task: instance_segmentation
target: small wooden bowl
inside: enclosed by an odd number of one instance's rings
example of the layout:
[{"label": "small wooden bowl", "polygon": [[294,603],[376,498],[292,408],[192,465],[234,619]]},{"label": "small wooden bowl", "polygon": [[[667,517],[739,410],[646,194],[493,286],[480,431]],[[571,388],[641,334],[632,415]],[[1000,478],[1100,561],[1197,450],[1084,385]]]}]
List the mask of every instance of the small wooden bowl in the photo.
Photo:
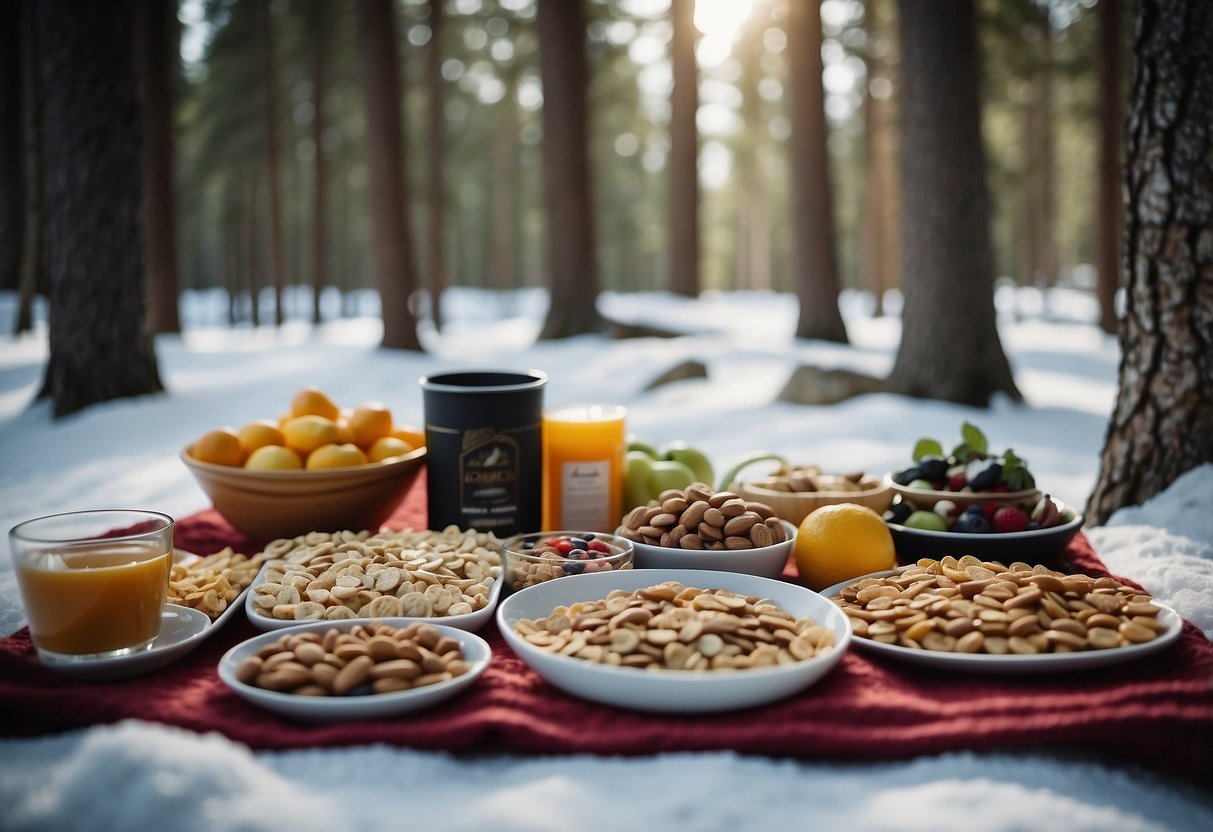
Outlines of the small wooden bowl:
[{"label": "small wooden bowl", "polygon": [[1042,491],[1034,489],[1012,492],[959,492],[909,488],[893,482],[890,475],[885,478],[886,484],[908,504],[915,510],[931,511],[939,500],[950,500],[962,510],[968,505],[975,502],[995,501],[1013,503],[1021,505],[1033,506],[1041,499]]},{"label": "small wooden bowl", "polygon": [[787,492],[760,487],[745,481],[733,482],[728,489],[747,500],[760,502],[770,506],[777,516],[798,526],[807,515],[820,506],[847,503],[853,503],[865,506],[881,514],[891,506],[893,495],[889,483],[876,477],[866,477],[859,482],[861,491],[847,491]]},{"label": "small wooden bowl", "polygon": [[359,466],[307,471],[254,471],[202,462],[192,457],[188,447],[181,454],[182,460],[221,514],[240,531],[258,541],[297,536],[311,531],[366,530],[376,531],[395,509],[417,476],[426,458],[426,447],[420,447],[406,455]]}]

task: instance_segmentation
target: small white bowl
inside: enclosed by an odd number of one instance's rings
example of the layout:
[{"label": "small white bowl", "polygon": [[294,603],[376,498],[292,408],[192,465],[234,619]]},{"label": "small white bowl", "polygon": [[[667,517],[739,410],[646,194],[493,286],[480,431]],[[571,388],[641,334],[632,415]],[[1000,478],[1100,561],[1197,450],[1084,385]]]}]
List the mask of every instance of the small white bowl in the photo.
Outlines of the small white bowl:
[{"label": "small white bowl", "polygon": [[780,577],[788,560],[797,534],[797,527],[785,520],[780,520],[788,537],[782,543],[760,548],[744,550],[697,550],[659,546],[633,541],[633,564],[635,569],[673,569],[706,570],[738,573],[773,579]]},{"label": "small white bowl", "polygon": [[[793,583],[728,572],[673,570],[624,570],[572,576],[535,585],[509,596],[497,609],[497,624],[508,646],[539,675],[556,687],[587,700],[640,711],[690,714],[734,710],[773,702],[803,691],[828,673],[846,651],[852,634],[849,618],[826,597]],[[601,599],[614,589],[630,591],[672,580],[704,589],[723,589],[767,599],[797,617],[809,617],[834,633],[835,645],[828,653],[791,664],[731,671],[653,671],[599,664],[546,651],[526,641],[514,628],[518,620],[546,618],[556,606]]]}]

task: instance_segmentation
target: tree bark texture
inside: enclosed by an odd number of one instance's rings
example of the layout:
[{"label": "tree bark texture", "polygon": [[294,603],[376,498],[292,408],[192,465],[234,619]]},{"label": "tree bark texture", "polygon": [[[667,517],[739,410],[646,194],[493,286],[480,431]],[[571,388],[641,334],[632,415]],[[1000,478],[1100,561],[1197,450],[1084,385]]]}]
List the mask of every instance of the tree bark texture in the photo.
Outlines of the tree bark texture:
[{"label": "tree bark texture", "polygon": [[900,7],[901,55],[901,166],[905,209],[902,222],[902,340],[889,382],[892,392],[986,407],[995,391],[1021,399],[998,335],[993,300],[993,268],[985,158],[980,131],[979,70],[973,1],[902,0]]},{"label": "tree bark texture", "polygon": [[543,172],[547,219],[546,239],[550,294],[550,306],[540,338],[553,339],[598,331],[602,325],[596,306],[599,286],[588,147],[587,95],[589,79],[586,51],[586,24],[581,0],[539,0],[537,21],[539,36],[540,66],[544,98],[543,115]]},{"label": "tree bark texture", "polygon": [[375,276],[381,301],[384,330],[382,346],[390,348],[420,350],[415,317],[409,307],[410,298],[417,285],[405,183],[404,148],[401,121],[401,92],[395,11],[391,0],[356,0],[357,28],[363,67],[363,83],[367,124],[366,145]]},{"label": "tree bark texture", "polygon": [[694,298],[700,291],[700,253],[697,110],[698,106],[698,72],[695,54],[696,32],[693,20],[694,0],[671,0],[672,28],[671,56],[673,79],[670,126],[669,175],[668,253],[669,263],[669,291]]},{"label": "tree bark texture", "polygon": [[428,230],[425,245],[427,287],[429,291],[431,316],[435,327],[441,329],[441,295],[447,283],[446,257],[444,152],[445,134],[445,81],[441,74],[442,55],[442,39],[445,29],[444,0],[432,0],[428,3],[431,37],[426,52],[426,81],[429,107],[427,127],[427,170],[426,195]]},{"label": "tree bark texture", "polygon": [[328,183],[324,139],[327,122],[325,115],[325,99],[327,92],[327,48],[329,36],[326,26],[327,8],[325,0],[315,0],[309,9],[310,41],[312,53],[312,87],[313,117],[312,132],[314,148],[313,168],[312,251],[311,261],[313,300],[312,307],[312,322],[317,325],[321,323],[321,300],[323,292],[328,283],[328,260],[329,256],[327,210]]},{"label": "tree bark texture", "polygon": [[790,3],[787,23],[791,130],[790,155],[794,248],[793,257],[796,292],[800,306],[796,336],[845,343],[849,339],[838,306],[840,287],[836,254],[822,77],[822,26],[819,0]]},{"label": "tree bark texture", "polygon": [[22,93],[21,50],[23,36],[21,32],[22,3],[18,2],[0,3],[0,289],[13,290],[18,288],[23,236],[24,190],[22,139]]},{"label": "tree bark texture", "polygon": [[283,308],[283,291],[285,283],[283,256],[283,239],[281,213],[280,159],[278,140],[277,105],[277,72],[275,60],[273,26],[273,14],[270,2],[264,2],[261,11],[261,44],[263,63],[264,121],[267,175],[268,243],[268,266],[274,301],[274,322],[280,326],[284,319]]},{"label": "tree bark texture", "polygon": [[1098,198],[1096,221],[1096,243],[1097,293],[1100,309],[1099,325],[1106,333],[1115,334],[1119,328],[1115,306],[1116,293],[1122,282],[1122,211],[1124,202],[1121,191],[1121,135],[1123,128],[1122,53],[1121,0],[1100,0],[1097,9],[1099,25],[1098,78],[1099,113],[1098,140]]},{"label": "tree bark texture", "polygon": [[1137,4],[1126,150],[1126,312],[1120,335],[1122,350],[1117,401],[1108,427],[1098,480],[1087,507],[1087,522],[1100,525],[1118,508],[1143,503],[1188,470],[1213,461],[1213,46],[1213,5],[1200,0],[1142,0]]},{"label": "tree bark texture", "polygon": [[260,305],[261,293],[262,254],[260,245],[259,210],[259,196],[258,177],[256,173],[252,173],[248,176],[247,198],[245,204],[245,220],[241,225],[245,238],[245,252],[247,259],[247,286],[250,305],[251,323],[254,329],[259,327],[261,323]]},{"label": "tree bark texture", "polygon": [[176,4],[165,0],[145,0],[138,5],[137,16],[142,98],[144,165],[143,211],[146,254],[146,270],[149,292],[149,328],[152,333],[180,333],[176,213],[174,190],[174,140],[171,83],[176,74],[175,44]]},{"label": "tree bark texture", "polygon": [[46,215],[45,146],[42,83],[39,54],[40,37],[34,0],[23,0],[20,6],[21,26],[20,48],[22,159],[23,205],[18,286],[18,305],[14,328],[16,334],[33,329],[33,301],[38,289],[49,292],[49,280],[45,234]]},{"label": "tree bark texture", "polygon": [[50,398],[56,419],[102,401],[162,390],[147,321],[140,222],[141,176],[140,119],[134,62],[135,6],[133,0],[81,5],[67,0],[40,0],[37,5],[45,110],[50,286],[49,359],[44,391]]},{"label": "tree bark texture", "polygon": [[895,161],[894,155],[895,129],[893,110],[890,99],[878,97],[874,92],[876,79],[888,79],[891,61],[876,53],[876,45],[887,43],[890,38],[887,32],[880,0],[868,0],[864,12],[864,24],[868,47],[863,56],[868,86],[863,105],[865,160],[865,173],[863,203],[863,220],[859,233],[859,284],[874,295],[874,316],[883,315],[883,294],[897,284],[897,207]]}]

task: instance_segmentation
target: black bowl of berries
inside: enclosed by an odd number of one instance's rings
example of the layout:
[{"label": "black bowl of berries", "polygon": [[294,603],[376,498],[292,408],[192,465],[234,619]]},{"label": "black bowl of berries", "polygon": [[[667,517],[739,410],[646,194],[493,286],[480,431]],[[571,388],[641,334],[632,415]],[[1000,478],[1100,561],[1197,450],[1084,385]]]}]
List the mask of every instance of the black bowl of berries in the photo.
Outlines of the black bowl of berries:
[{"label": "black bowl of berries", "polygon": [[551,531],[516,535],[503,542],[503,572],[506,586],[512,590],[518,590],[557,578],[588,573],[632,568],[633,556],[633,544],[625,538],[605,533],[565,531]]},{"label": "black bowl of berries", "polygon": [[896,501],[884,516],[893,537],[899,562],[912,563],[922,557],[938,558],[946,555],[961,556],[970,554],[982,559],[1006,562],[1053,563],[1082,526],[1084,519],[1081,514],[1048,495],[1043,495],[1034,504],[998,499],[973,501],[962,507],[949,500],[938,500],[932,509],[919,509],[904,501]]}]

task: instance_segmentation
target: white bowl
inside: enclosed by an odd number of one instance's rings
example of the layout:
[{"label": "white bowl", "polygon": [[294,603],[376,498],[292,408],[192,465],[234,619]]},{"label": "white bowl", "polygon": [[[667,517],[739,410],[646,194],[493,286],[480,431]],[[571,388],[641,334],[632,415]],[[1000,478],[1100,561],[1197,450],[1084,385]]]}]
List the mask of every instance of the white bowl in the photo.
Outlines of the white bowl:
[{"label": "white bowl", "polygon": [[638,569],[678,569],[732,572],[774,579],[781,575],[789,557],[797,532],[797,527],[785,520],[780,520],[788,537],[784,542],[766,547],[744,550],[697,550],[659,546],[633,541],[633,566]]},{"label": "white bowl", "polygon": [[[466,631],[428,621],[444,636],[458,640],[465,661],[471,666],[468,672],[451,680],[420,688],[392,693],[327,697],[303,696],[262,689],[239,681],[235,674],[237,667],[246,659],[283,636],[284,632],[274,631],[247,640],[228,650],[220,660],[218,670],[221,680],[238,695],[256,705],[289,717],[309,722],[320,722],[378,718],[407,713],[428,707],[453,696],[473,684],[489,665],[492,650],[482,638]],[[345,620],[299,623],[289,632],[326,631],[332,628],[345,632],[357,624],[365,625],[369,619],[343,619]],[[414,623],[417,619],[383,618],[376,621],[398,627]]]},{"label": "white bowl", "polygon": [[[569,693],[596,702],[635,710],[668,713],[701,713],[741,709],[779,700],[808,688],[826,674],[842,656],[851,640],[851,626],[846,615],[825,597],[795,584],[731,572],[654,569],[604,572],[560,578],[519,591],[498,605],[497,622],[504,639],[519,657],[549,683]],[[794,664],[731,671],[652,671],[604,665],[553,653],[530,644],[513,629],[518,620],[545,618],[555,606],[605,598],[612,589],[631,591],[671,580],[706,589],[723,589],[767,599],[797,617],[810,617],[833,632],[836,644],[828,653]]]}]

